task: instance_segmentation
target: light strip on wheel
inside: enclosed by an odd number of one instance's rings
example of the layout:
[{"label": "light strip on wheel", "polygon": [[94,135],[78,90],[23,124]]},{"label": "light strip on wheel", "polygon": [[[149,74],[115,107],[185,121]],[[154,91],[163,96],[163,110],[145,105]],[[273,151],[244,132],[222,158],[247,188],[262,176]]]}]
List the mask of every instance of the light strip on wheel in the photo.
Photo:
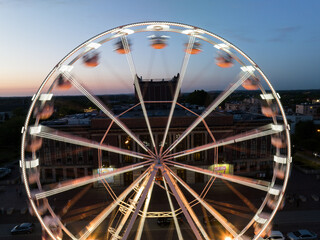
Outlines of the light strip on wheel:
[{"label": "light strip on wheel", "polygon": [[147,30],[158,31],[162,31],[169,30],[170,28],[170,26],[166,25],[149,25],[148,27],[147,25]]},{"label": "light strip on wheel", "polygon": [[244,72],[254,72],[255,70],[256,69],[252,66],[250,65],[248,66],[244,66],[239,68]]},{"label": "light strip on wheel", "polygon": [[272,130],[280,132],[284,130],[284,125],[274,124],[271,125]]},{"label": "light strip on wheel", "polygon": [[34,126],[29,128],[30,135],[34,135],[40,133],[41,131],[41,126]]},{"label": "light strip on wheel", "polygon": [[50,94],[41,94],[39,98],[40,101],[50,101],[52,98],[53,94],[52,93]]},{"label": "light strip on wheel", "polygon": [[224,43],[220,43],[222,44],[218,44],[214,45],[215,48],[220,49],[227,49],[230,47]]},{"label": "light strip on wheel", "polygon": [[97,49],[102,45],[99,43],[92,42],[88,44],[87,47],[87,48],[96,49]]},{"label": "light strip on wheel", "polygon": [[287,160],[287,157],[281,156],[276,156],[275,154],[274,159],[274,161],[278,163],[285,164],[286,164]]},{"label": "light strip on wheel", "polygon": [[261,99],[266,100],[270,100],[274,99],[273,94],[260,94]]},{"label": "light strip on wheel", "polygon": [[63,73],[66,72],[72,72],[70,71],[74,68],[73,67],[72,65],[62,65],[61,67],[60,65],[59,71]]},{"label": "light strip on wheel", "polygon": [[270,194],[277,196],[280,194],[281,187],[279,186],[275,186],[271,188],[270,188],[268,192]]},{"label": "light strip on wheel", "polygon": [[259,215],[255,215],[254,219],[257,223],[264,224],[266,223],[268,219],[269,219],[268,214],[264,213],[260,213]]},{"label": "light strip on wheel", "polygon": [[[25,168],[33,168],[39,166],[39,159],[34,159],[32,160],[26,160],[25,163]],[[22,162],[20,159],[19,164],[22,169]]]}]

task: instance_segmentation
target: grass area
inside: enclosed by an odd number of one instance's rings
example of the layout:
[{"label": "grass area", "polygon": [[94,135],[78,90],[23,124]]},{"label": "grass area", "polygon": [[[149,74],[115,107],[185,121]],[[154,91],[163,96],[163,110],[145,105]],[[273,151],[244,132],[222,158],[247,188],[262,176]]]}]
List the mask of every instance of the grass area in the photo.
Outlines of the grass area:
[{"label": "grass area", "polygon": [[299,156],[295,155],[294,157],[293,155],[293,164],[307,169],[312,169],[319,170],[320,168],[320,162],[311,161],[311,160],[304,158],[301,156]]}]

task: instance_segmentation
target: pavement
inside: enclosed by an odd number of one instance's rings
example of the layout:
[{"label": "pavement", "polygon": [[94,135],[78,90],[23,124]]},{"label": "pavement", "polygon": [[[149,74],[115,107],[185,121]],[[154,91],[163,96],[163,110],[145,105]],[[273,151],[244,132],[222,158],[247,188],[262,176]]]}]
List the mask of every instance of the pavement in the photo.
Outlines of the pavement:
[{"label": "pavement", "polygon": [[[273,229],[282,231],[285,235],[288,232],[304,228],[314,231],[320,236],[320,201],[316,201],[312,199],[311,195],[316,194],[320,195],[320,181],[313,175],[303,173],[293,168],[287,189],[286,194],[292,196],[292,202],[287,201],[283,210],[277,213],[273,222]],[[29,215],[28,211],[25,211],[27,207],[26,196],[24,191],[24,187],[19,181],[20,175],[18,166],[14,164],[12,173],[8,178],[0,180],[0,240],[22,239],[26,240],[33,239],[41,239],[41,227],[36,218]],[[164,227],[157,226],[156,219],[147,219],[146,230],[142,239],[162,240],[165,239],[176,239],[176,234],[172,226]],[[31,222],[36,223],[35,232],[29,235],[11,236],[10,231],[15,225],[23,222]],[[217,184],[213,192],[217,191],[222,194],[208,194],[208,198],[223,202],[233,197],[231,193],[225,190],[223,185]],[[262,198],[250,190],[244,190],[241,186],[237,189],[254,202],[258,201]],[[96,195],[95,200],[98,202],[103,201],[105,192],[95,189],[91,189],[89,194],[84,197],[92,198],[94,191]],[[185,222],[182,227],[184,234],[192,239],[192,234],[189,227]],[[161,198],[155,194],[153,198],[156,204],[161,202]],[[103,235],[108,227],[102,225],[99,230]],[[66,192],[62,197],[67,199],[72,197]],[[306,198],[305,202],[301,201],[300,194]],[[61,204],[57,196],[57,205]],[[82,203],[85,204],[87,200],[83,200]],[[215,239],[220,239],[216,235]],[[201,220],[201,215],[198,216]]]}]

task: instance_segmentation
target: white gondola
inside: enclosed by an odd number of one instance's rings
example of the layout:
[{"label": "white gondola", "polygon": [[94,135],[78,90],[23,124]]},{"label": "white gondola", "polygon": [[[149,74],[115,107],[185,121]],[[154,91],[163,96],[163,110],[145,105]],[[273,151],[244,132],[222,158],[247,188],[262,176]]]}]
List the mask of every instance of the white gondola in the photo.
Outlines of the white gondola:
[{"label": "white gondola", "polygon": [[35,113],[36,117],[41,118],[39,119],[44,120],[50,118],[54,111],[54,106],[50,104],[46,103],[44,106],[40,107],[39,106],[36,110],[35,108]]},{"label": "white gondola", "polygon": [[86,65],[84,66],[91,67],[95,67],[99,65],[99,53],[95,52],[93,53],[87,53],[87,54],[83,56],[83,63]]},{"label": "white gondola", "polygon": [[242,87],[248,90],[257,90],[259,87],[259,82],[258,78],[251,76],[242,83]]},{"label": "white gondola", "polygon": [[[58,219],[51,216],[45,216],[43,219],[44,222],[47,227],[48,225],[48,227],[56,239],[62,240],[63,236],[63,233],[61,228],[58,223],[59,220]],[[47,232],[43,230],[42,240],[50,240],[51,238]]]},{"label": "white gondola", "polygon": [[283,136],[272,136],[271,139],[271,144],[277,148],[283,148],[287,146],[285,137]]},{"label": "white gondola", "polygon": [[[277,198],[271,198],[267,200],[267,205],[269,208],[273,210],[274,208],[275,210],[278,200]],[[283,209],[284,205],[285,205],[285,201],[282,200],[278,209],[280,210]]]},{"label": "white gondola", "polygon": [[151,47],[155,49],[162,49],[166,47],[167,45],[167,38],[169,37],[165,36],[157,36],[153,35],[149,37],[151,42]]},{"label": "white gondola", "polygon": [[32,136],[27,142],[26,149],[27,151],[32,152],[36,151],[40,149],[42,145],[42,138],[34,137]]},{"label": "white gondola", "polygon": [[31,169],[29,174],[28,175],[28,181],[30,184],[34,184],[34,183],[38,182],[40,175],[40,174],[37,170]]},{"label": "white gondola", "polygon": [[56,87],[58,88],[56,89],[63,90],[67,90],[71,88],[72,86],[71,82],[66,79],[65,78],[61,73],[56,80],[57,82]]},{"label": "white gondola", "polygon": [[273,117],[277,115],[278,111],[277,106],[272,104],[268,105],[265,105],[261,106],[261,110],[262,114],[266,116],[267,117]]},{"label": "white gondola", "polygon": [[284,179],[285,178],[286,170],[285,166],[280,166],[282,167],[276,168],[274,169],[274,173],[276,176],[276,177],[280,179]]},{"label": "white gondola", "polygon": [[115,51],[120,54],[126,54],[130,52],[131,43],[130,43],[128,39],[128,46],[127,50],[123,44],[122,40],[118,40],[120,41],[116,42],[115,47]]},{"label": "white gondola", "polygon": [[233,66],[234,64],[233,65],[233,60],[232,56],[228,53],[224,52],[220,52],[216,58],[216,65],[223,68],[229,68]]},{"label": "white gondola", "polygon": [[197,54],[201,52],[201,44],[199,42],[195,42],[192,47],[193,48],[188,49],[188,45],[190,44],[186,43],[185,45],[186,49],[185,47],[185,52],[190,54],[193,55]]}]

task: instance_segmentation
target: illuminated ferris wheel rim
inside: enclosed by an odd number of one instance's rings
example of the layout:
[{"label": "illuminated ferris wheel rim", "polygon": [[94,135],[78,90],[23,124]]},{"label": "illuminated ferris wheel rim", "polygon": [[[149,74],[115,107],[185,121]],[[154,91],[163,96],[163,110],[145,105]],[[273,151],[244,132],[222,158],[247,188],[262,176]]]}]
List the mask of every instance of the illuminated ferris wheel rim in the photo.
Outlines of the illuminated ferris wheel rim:
[{"label": "illuminated ferris wheel rim", "polygon": [[[126,25],[109,30],[98,35],[88,40],[74,49],[57,64],[48,75],[41,85],[39,89],[32,99],[32,103],[26,119],[25,125],[22,131],[23,134],[21,155],[23,179],[31,205],[40,221],[45,228],[45,224],[37,211],[37,207],[34,203],[34,197],[30,192],[29,186],[26,173],[26,163],[24,155],[25,145],[26,144],[25,140],[29,122],[37,100],[41,97],[41,93],[44,87],[56,72],[67,73],[67,74],[72,70],[72,65],[87,53],[98,48],[103,44],[111,40],[121,38],[135,33],[144,32],[173,32],[187,35],[191,38],[194,38],[192,45],[194,44],[194,39],[197,39],[205,41],[211,44],[216,48],[231,54],[229,49],[233,49],[248,61],[252,65],[245,65],[240,59],[233,55],[232,56],[242,65],[241,70],[250,76],[255,70],[259,72],[270,89],[272,93],[272,97],[276,101],[282,116],[283,128],[281,131],[285,131],[288,146],[287,158],[278,159],[276,160],[286,164],[286,175],[281,189],[280,190],[273,188],[275,179],[274,177],[270,185],[263,188],[268,194],[272,194],[276,191],[279,196],[278,201],[274,209],[268,218],[264,218],[259,216],[267,201],[267,197],[253,220],[257,222],[262,221],[264,222],[260,232],[263,232],[271,221],[280,205],[288,180],[291,157],[290,144],[289,127],[278,95],[275,91],[267,78],[259,67],[245,54],[238,48],[224,39],[212,33],[197,27],[184,24],[168,22],[154,21],[156,22],[143,22]],[[64,64],[69,58],[77,53],[80,49],[84,49],[84,51],[71,60],[69,64],[65,65]],[[144,149],[149,153],[151,158],[158,155],[156,152],[148,151],[150,149]],[[216,43],[204,35],[208,35],[222,42],[223,43]],[[98,42],[95,41],[109,34],[113,35],[111,37],[103,39]],[[227,227],[230,233],[234,230],[225,223],[221,225]],[[244,231],[240,233],[231,234],[235,237],[243,235]],[[131,29],[143,26],[147,26],[146,28],[138,29]],[[184,168],[180,164],[175,163],[175,167],[179,167]],[[175,162],[166,161],[169,165]],[[169,181],[172,176],[166,175]],[[261,94],[267,97],[271,94]],[[271,129],[277,127],[275,123],[275,127],[270,126]],[[184,28],[185,29],[172,28],[174,27]],[[196,173],[200,169],[194,169]],[[213,215],[217,217],[219,221],[219,215]],[[91,147],[96,148],[97,146],[92,145]],[[149,181],[146,185],[150,187]],[[38,197],[42,198],[39,192]],[[129,47],[128,42],[127,42],[127,48]],[[190,41],[188,46],[190,49]],[[108,117],[112,119],[112,115]],[[154,170],[152,174],[156,174]],[[258,238],[258,234],[254,239]],[[117,121],[114,115],[114,120]],[[168,131],[166,128],[166,135]],[[176,180],[180,181],[177,177]],[[71,83],[76,84],[76,82]],[[190,168],[185,169],[190,170]]]}]

